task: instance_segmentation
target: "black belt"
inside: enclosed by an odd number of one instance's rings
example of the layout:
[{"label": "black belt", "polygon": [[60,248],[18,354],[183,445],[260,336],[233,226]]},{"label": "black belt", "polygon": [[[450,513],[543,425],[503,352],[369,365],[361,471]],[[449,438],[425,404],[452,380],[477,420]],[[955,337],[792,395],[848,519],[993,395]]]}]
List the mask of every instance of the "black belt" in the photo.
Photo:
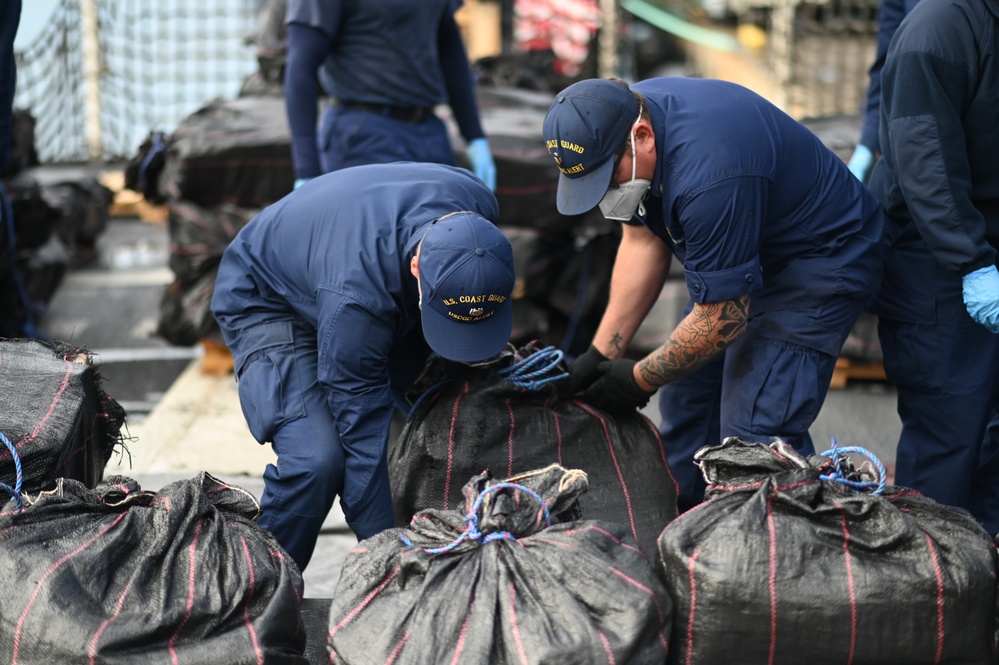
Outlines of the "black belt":
[{"label": "black belt", "polygon": [[409,123],[418,123],[422,122],[433,115],[434,111],[432,107],[403,107],[379,104],[359,102],[345,102],[341,101],[337,103],[345,109],[358,110],[374,113]]}]

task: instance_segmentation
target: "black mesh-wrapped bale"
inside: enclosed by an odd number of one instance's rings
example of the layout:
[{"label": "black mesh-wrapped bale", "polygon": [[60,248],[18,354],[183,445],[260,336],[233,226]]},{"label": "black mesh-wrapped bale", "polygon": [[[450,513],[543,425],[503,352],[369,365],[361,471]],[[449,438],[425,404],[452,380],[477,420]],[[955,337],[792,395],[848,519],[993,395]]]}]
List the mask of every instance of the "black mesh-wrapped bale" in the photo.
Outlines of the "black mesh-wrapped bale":
[{"label": "black mesh-wrapped bale", "polygon": [[222,342],[221,331],[210,310],[218,269],[216,265],[186,288],[178,278],[166,287],[161,295],[157,334],[173,345],[188,346],[196,344],[204,338]]},{"label": "black mesh-wrapped bale", "polygon": [[597,663],[662,664],[666,660],[672,612],[669,597],[652,567],[624,526],[605,522],[578,519],[577,496],[587,488],[586,474],[552,465],[498,482],[483,473],[467,482],[458,511],[427,510],[416,515],[408,528],[391,529],[359,543],[347,558],[331,605],[328,647],[332,662],[347,665],[366,663],[529,665],[547,663],[590,665]]},{"label": "black mesh-wrapped bale", "polygon": [[169,266],[184,288],[190,288],[209,272],[217,267],[225,250],[236,235],[259,210],[254,208],[243,208],[226,203],[210,207],[203,207],[187,201],[174,201],[169,204],[168,226],[170,242]]},{"label": "black mesh-wrapped bale", "polygon": [[851,663],[855,665],[958,663],[989,663],[993,657],[997,574],[996,547],[984,529],[964,510],[941,505],[909,489],[887,486],[881,495],[840,483],[865,479],[844,455],[802,457],[785,443],[748,443],[732,438],[718,446],[704,448],[695,455],[708,483],[707,501],[680,516],[664,530],[659,543],[667,585],[676,609],[670,662],[687,665],[734,662],[749,664]]},{"label": "black mesh-wrapped bale", "polygon": [[[58,478],[71,478],[93,488],[101,481],[107,463],[120,439],[125,413],[119,404],[104,391],[99,372],[86,351],[64,343],[24,339],[0,339],[0,394],[5,395],[4,408],[0,420],[0,431],[15,445],[23,466],[25,491],[33,492],[45,488]],[[13,478],[14,462],[7,448],[0,447],[0,476]]]},{"label": "black mesh-wrapped bale", "polygon": [[21,665],[85,664],[124,665],[247,665],[251,664],[308,665],[304,656],[305,636],[299,613],[303,585],[299,570],[270,534],[253,522],[260,508],[252,494],[203,473],[192,479],[173,482],[157,492],[143,491],[133,479],[113,475],[98,490],[90,490],[75,481],[61,480],[54,490],[29,497],[20,513],[11,499],[0,516],[0,660]]},{"label": "black mesh-wrapped bale", "polygon": [[216,100],[183,119],[167,142],[166,155],[158,191],[170,200],[188,200],[203,206],[212,206],[227,202],[242,207],[262,207],[276,201],[291,192],[294,178],[288,125],[283,98],[245,97],[232,100]]},{"label": "black mesh-wrapped bale", "polygon": [[[462,504],[461,480],[488,470],[500,478],[553,464],[582,470],[589,475],[591,488],[580,500],[584,518],[622,523],[650,558],[656,556],[656,538],[676,514],[677,485],[665,458],[662,441],[656,428],[641,412],[615,416],[603,412],[579,400],[560,396],[558,380],[520,380],[546,360],[546,350],[530,343],[518,349],[511,347],[491,363],[474,366],[432,357],[411,391],[414,406],[400,438],[389,446],[389,468],[397,525],[407,524],[416,512],[428,508],[452,509]],[[559,355],[554,360],[553,378],[568,368]]]}]

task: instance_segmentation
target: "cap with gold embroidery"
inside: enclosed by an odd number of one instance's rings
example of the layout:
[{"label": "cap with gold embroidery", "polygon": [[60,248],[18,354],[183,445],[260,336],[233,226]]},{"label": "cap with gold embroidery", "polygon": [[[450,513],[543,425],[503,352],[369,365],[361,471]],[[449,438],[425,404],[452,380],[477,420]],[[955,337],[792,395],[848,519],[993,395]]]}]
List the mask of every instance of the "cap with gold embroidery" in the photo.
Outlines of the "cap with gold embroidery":
[{"label": "cap with gold embroidery", "polygon": [[566,215],[582,214],[597,206],[610,185],[614,163],[614,155],[626,140],[639,112],[638,101],[627,86],[605,79],[588,79],[573,84],[557,95],[544,120],[543,135],[547,148],[555,160],[560,171],[556,202],[559,212]]},{"label": "cap with gold embroidery", "polygon": [[490,359],[501,352],[509,340],[512,327],[512,292],[515,280],[512,248],[507,238],[496,226],[480,215],[469,212],[458,212],[434,221],[423,238],[419,253],[419,275],[422,298],[422,326],[425,339],[434,351],[445,358],[461,362],[472,362]]}]

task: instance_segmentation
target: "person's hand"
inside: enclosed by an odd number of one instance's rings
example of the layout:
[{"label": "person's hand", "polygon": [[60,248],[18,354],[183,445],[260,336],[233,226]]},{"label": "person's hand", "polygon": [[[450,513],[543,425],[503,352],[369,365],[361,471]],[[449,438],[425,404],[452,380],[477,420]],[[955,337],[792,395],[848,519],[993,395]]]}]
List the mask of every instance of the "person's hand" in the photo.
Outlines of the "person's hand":
[{"label": "person's hand", "polygon": [[861,182],[866,184],[869,175],[874,162],[874,156],[871,150],[866,146],[858,143],[848,163],[848,167],[852,174]]},{"label": "person's hand", "polygon": [[494,192],[496,188],[496,168],[487,139],[485,137],[474,139],[468,143],[466,153],[474,173]]},{"label": "person's hand", "polygon": [[569,378],[565,385],[567,395],[573,395],[586,389],[600,376],[597,366],[601,363],[608,361],[609,357],[605,356],[592,345],[585,352],[576,358],[569,368]]},{"label": "person's hand", "polygon": [[299,178],[294,181],[293,189],[297,189],[312,179],[310,178]]},{"label": "person's hand", "polygon": [[994,333],[999,333],[999,273],[995,266],[988,266],[963,276],[963,298],[967,309],[972,319]]},{"label": "person's hand", "polygon": [[596,366],[601,376],[583,393],[583,400],[607,412],[617,414],[629,412],[646,405],[655,391],[649,392],[639,386],[634,376],[634,368],[636,361],[629,359],[618,359],[601,362]]}]

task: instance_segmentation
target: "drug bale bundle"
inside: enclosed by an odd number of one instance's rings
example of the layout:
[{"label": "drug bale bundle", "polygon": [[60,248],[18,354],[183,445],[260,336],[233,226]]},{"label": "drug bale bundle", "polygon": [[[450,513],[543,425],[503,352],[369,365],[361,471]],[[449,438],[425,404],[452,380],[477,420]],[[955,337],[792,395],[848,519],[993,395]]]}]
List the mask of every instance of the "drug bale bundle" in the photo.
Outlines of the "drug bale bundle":
[{"label": "drug bale bundle", "polygon": [[657,427],[639,412],[620,416],[606,414],[578,399],[560,394],[560,383],[568,370],[560,352],[531,343],[519,348],[510,347],[491,362],[473,366],[432,356],[410,393],[413,406],[401,436],[389,447],[389,473],[398,525],[406,524],[421,509],[453,509],[461,505],[463,498],[460,480],[487,471],[502,478],[553,464],[583,470],[589,476],[591,488],[580,500],[583,518],[621,523],[651,559],[656,553],[656,540],[663,529],[677,514],[676,501],[677,487],[667,462]]},{"label": "drug bale bundle", "polygon": [[165,142],[165,156],[157,190],[169,200],[186,200],[205,207],[228,203],[242,207],[264,207],[291,192],[294,178],[287,118],[283,98],[261,97],[244,97],[231,100],[215,100],[181,120],[176,129]]},{"label": "drug bale bundle", "polygon": [[[33,492],[49,487],[58,477],[72,479],[94,488],[102,478],[106,465],[119,441],[126,414],[121,406],[105,392],[99,372],[86,351],[62,342],[21,339],[0,339],[0,391],[6,396],[3,414],[0,418],[0,430],[17,450],[23,470],[23,490]],[[16,472],[13,455],[0,445],[0,478],[13,478]]]},{"label": "drug bale bundle", "polygon": [[391,529],[359,543],[347,558],[330,609],[328,648],[331,662],[346,665],[390,662],[432,665],[443,663],[538,664],[545,663],[588,664],[597,663],[661,664],[666,660],[672,612],[668,595],[626,528],[611,523],[579,519],[577,499],[587,488],[586,474],[554,465],[498,481],[483,473],[465,483],[462,502],[452,510],[426,510],[415,515],[408,528]]},{"label": "drug bale bundle", "polygon": [[998,558],[993,540],[965,510],[941,505],[907,488],[885,486],[883,468],[876,474],[855,466],[844,453],[866,451],[844,447],[805,459],[784,443],[750,443],[732,438],[718,446],[702,448],[695,457],[708,482],[707,501],[682,515],[663,531],[659,543],[666,582],[676,609],[670,662],[691,665],[726,662],[755,663],[851,663],[855,665],[993,662]]},{"label": "drug bale bundle", "polygon": [[206,207],[187,201],[172,201],[169,205],[168,227],[170,240],[169,266],[176,277],[162,295],[157,333],[172,344],[185,346],[196,344],[199,340],[208,339],[223,343],[220,331],[210,309],[218,267],[223,253],[240,229],[255,215],[257,211],[227,203]]},{"label": "drug bale bundle", "polygon": [[132,479],[114,475],[96,491],[68,478],[49,491],[11,498],[0,513],[0,635],[0,659],[21,665],[51,665],[55,663],[238,665],[249,663],[308,665],[304,655],[305,635],[299,613],[303,585],[299,570],[270,534],[254,523],[260,507],[250,493],[203,473],[192,479],[173,482],[157,492],[145,491]]}]

